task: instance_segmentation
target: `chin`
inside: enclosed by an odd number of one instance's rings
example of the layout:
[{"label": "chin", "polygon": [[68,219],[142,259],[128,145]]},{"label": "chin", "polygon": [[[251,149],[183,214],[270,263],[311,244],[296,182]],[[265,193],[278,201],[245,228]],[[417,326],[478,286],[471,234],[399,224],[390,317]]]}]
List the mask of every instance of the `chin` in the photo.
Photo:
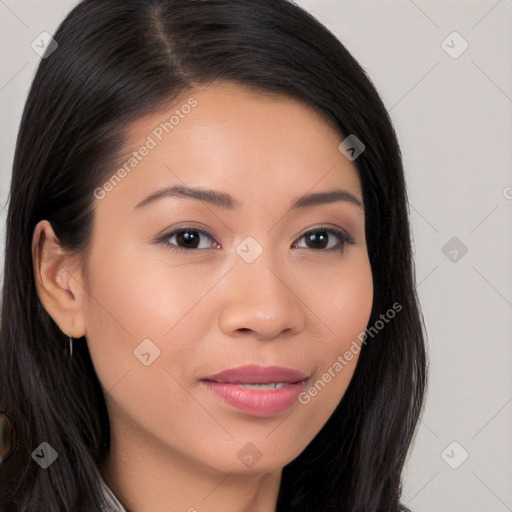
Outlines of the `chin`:
[{"label": "chin", "polygon": [[243,441],[245,442],[236,441],[236,448],[233,450],[229,448],[225,449],[220,453],[211,453],[205,463],[217,471],[242,475],[252,475],[265,474],[278,471],[298,457],[305,447],[291,447],[286,452],[282,450],[277,451],[276,448],[283,442],[277,441],[271,443],[262,439],[260,442]]}]

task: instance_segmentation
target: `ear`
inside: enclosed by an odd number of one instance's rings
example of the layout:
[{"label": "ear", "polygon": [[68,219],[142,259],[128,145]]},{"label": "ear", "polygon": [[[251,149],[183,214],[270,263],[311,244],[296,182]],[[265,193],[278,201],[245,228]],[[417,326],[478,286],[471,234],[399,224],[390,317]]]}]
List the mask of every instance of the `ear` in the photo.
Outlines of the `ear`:
[{"label": "ear", "polygon": [[50,223],[46,220],[42,220],[35,227],[32,239],[32,258],[35,282],[38,295],[44,308],[64,333],[75,338],[79,338],[85,335],[85,323],[83,307],[85,303],[84,299],[86,292],[79,266],[79,255],[75,253],[72,254],[62,249]]}]

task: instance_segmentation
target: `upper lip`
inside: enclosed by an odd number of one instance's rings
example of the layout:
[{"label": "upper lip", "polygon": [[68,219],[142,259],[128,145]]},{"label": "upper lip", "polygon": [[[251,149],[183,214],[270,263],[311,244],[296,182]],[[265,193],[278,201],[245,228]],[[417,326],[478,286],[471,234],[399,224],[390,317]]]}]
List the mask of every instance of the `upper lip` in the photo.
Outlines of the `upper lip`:
[{"label": "upper lip", "polygon": [[249,365],[225,370],[213,375],[207,377],[201,380],[213,381],[220,383],[245,383],[249,384],[283,382],[293,383],[302,381],[308,378],[308,375],[299,370],[276,366],[268,366],[266,367],[254,365]]}]

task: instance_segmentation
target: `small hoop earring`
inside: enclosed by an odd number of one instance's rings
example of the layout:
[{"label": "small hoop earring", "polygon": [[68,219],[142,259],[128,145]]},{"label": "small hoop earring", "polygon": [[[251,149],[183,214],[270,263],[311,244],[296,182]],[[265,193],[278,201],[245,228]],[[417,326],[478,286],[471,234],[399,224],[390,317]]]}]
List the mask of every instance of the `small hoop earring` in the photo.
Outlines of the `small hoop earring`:
[{"label": "small hoop earring", "polygon": [[71,361],[73,354],[73,338],[69,336],[68,335],[69,339],[69,360]]}]

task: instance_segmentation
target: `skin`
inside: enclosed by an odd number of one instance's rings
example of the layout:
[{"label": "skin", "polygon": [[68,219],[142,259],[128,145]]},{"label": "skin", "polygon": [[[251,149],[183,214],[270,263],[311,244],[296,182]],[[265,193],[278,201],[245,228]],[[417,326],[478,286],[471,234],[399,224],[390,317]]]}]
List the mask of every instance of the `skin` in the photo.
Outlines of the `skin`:
[{"label": "skin", "polygon": [[[209,392],[199,379],[226,369],[249,364],[286,366],[309,374],[308,387],[318,380],[368,325],[373,299],[373,284],[364,231],[364,209],[346,200],[289,210],[293,200],[307,193],[343,189],[363,202],[356,166],[337,149],[343,138],[322,116],[305,104],[287,98],[260,94],[233,83],[220,82],[198,89],[163,111],[142,118],[131,126],[129,140],[120,162],[141,146],[152,132],[192,96],[198,103],[128,175],[101,199],[95,198],[95,221],[86,273],[80,271],[76,255],[62,251],[48,221],[41,221],[34,230],[33,253],[38,294],[47,311],[65,333],[76,338],[85,335],[93,362],[106,396],[112,431],[111,451],[100,471],[121,502],[133,511],[268,512],[275,510],[282,468],[300,454],[327,421],[346,391],[358,361],[358,354],[306,405],[296,402],[284,412],[264,417],[240,412]],[[229,194],[242,204],[239,209],[228,210],[190,198],[165,198],[135,209],[137,204],[157,189],[177,184],[218,190]],[[168,237],[166,243],[154,241],[179,228],[190,227],[207,231],[214,240],[201,235],[199,248],[174,252],[168,247],[187,245],[178,236]],[[316,247],[304,233],[325,225],[347,231],[355,243],[344,243],[329,231],[323,246]],[[147,337],[160,349],[160,355],[147,367],[134,354],[134,349]],[[250,235],[264,250],[254,262],[248,264],[235,250]],[[262,457],[249,468],[236,455],[250,441]]]}]

